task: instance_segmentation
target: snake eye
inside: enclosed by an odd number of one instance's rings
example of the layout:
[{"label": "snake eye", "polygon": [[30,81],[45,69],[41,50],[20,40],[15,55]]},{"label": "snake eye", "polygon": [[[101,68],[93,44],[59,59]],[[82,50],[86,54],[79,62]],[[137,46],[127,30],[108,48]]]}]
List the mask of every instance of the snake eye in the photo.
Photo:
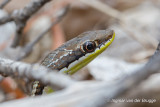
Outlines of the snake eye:
[{"label": "snake eye", "polygon": [[85,42],[83,45],[83,49],[84,51],[89,53],[94,51],[96,47],[96,46],[95,42],[89,41]]}]

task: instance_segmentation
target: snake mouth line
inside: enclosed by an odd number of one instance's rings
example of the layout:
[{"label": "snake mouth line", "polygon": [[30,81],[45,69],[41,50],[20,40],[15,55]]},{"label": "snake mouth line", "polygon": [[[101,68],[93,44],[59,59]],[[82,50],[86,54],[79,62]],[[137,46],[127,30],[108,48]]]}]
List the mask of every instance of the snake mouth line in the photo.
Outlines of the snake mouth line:
[{"label": "snake mouth line", "polygon": [[113,38],[109,39],[108,40],[103,42],[101,44],[100,43],[98,47],[99,49],[104,46],[105,46],[107,42],[111,42],[111,39]]}]

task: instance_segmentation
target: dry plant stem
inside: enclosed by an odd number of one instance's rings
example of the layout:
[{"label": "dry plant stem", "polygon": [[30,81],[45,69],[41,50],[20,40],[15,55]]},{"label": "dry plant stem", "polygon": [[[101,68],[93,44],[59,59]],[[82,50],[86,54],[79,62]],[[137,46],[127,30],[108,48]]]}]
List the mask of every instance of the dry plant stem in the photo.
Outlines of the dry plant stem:
[{"label": "dry plant stem", "polygon": [[7,59],[0,58],[0,74],[1,74],[5,76],[9,76],[19,78],[26,78],[30,80],[37,80],[44,84],[45,85],[51,85],[49,86],[53,87],[57,89],[61,89],[70,85],[74,83],[74,81],[72,80],[67,76],[54,71],[48,69],[44,67],[37,64],[34,64],[32,65],[20,62],[17,62]]},{"label": "dry plant stem", "polygon": [[[66,105],[71,106],[71,105],[75,107],[100,107],[105,105],[105,107],[107,106],[107,105],[111,100],[112,99],[122,95],[130,89],[138,85],[139,84],[151,75],[151,74],[159,72],[160,68],[159,63],[160,65],[160,54],[154,54],[155,57],[152,58],[147,65],[138,70],[137,70],[132,74],[123,78],[120,80],[111,83],[103,82],[79,82],[68,87],[69,88],[60,92],[54,93],[47,96],[31,98],[29,99],[22,99],[22,100],[5,103],[0,105],[2,107],[9,107],[12,105],[16,106],[17,107],[28,107],[28,106],[32,107],[32,105],[35,107],[43,107],[44,105],[48,107],[58,106],[62,106]],[[158,53],[159,52],[160,46],[160,44],[157,49]],[[34,106],[33,104],[34,102]]]},{"label": "dry plant stem", "polygon": [[18,61],[26,57],[32,50],[35,44],[42,39],[45,34],[56,24],[62,20],[62,19],[66,14],[69,8],[69,6],[67,6],[67,8],[66,6],[61,14],[58,15],[60,16],[57,16],[56,20],[49,26],[46,28],[46,30],[39,35],[36,37],[38,38],[36,38],[25,46],[22,51],[20,55],[16,60]]},{"label": "dry plant stem", "polygon": [[7,15],[0,18],[0,25],[4,24],[8,22],[13,21],[13,18],[9,15]]},{"label": "dry plant stem", "polygon": [[16,12],[16,10],[12,13],[12,17],[14,20],[17,26],[16,33],[14,40],[13,39],[12,47],[14,47],[18,46],[19,42],[21,38],[23,29],[26,24],[27,20],[35,13],[44,5],[50,1],[52,0],[33,0],[33,1],[28,4],[28,5],[23,8],[24,9],[18,10]]},{"label": "dry plant stem", "polygon": [[12,0],[3,0],[3,1],[0,5],[0,9],[2,9]]}]

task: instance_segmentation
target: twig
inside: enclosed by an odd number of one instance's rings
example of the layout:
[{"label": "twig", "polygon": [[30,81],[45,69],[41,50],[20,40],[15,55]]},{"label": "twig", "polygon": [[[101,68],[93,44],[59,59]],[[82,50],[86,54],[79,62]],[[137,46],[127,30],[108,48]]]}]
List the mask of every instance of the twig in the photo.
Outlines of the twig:
[{"label": "twig", "polygon": [[17,26],[16,33],[15,37],[12,44],[12,47],[16,47],[18,45],[21,38],[22,32],[23,29],[26,24],[27,20],[35,13],[44,5],[50,1],[52,0],[34,0],[31,2],[26,6],[22,9],[20,10],[15,11],[12,13],[12,17],[14,20]]},{"label": "twig", "polygon": [[[76,107],[79,103],[80,105],[84,102],[82,101],[91,101],[93,104],[92,99],[92,98],[96,97],[97,94],[102,92],[100,91],[103,89],[104,89],[103,85],[107,83],[105,82],[99,82],[101,81],[96,82],[91,81],[89,82],[80,82],[64,90],[57,92],[52,93],[49,95],[41,97],[37,97],[25,99],[20,99],[22,100],[12,102],[8,102],[1,104],[0,105],[2,107],[10,107],[12,105],[16,105],[16,107],[44,107],[44,104],[47,107],[60,107],[65,105],[65,107]],[[97,107],[95,106],[79,106],[82,107]]]},{"label": "twig", "polygon": [[4,24],[8,22],[13,21],[13,19],[10,15],[6,15],[0,18],[0,25]]},{"label": "twig", "polygon": [[53,71],[46,68],[37,64],[32,65],[20,62],[15,62],[11,60],[7,59],[0,58],[0,74],[4,75],[5,76],[9,76],[22,78],[26,78],[30,80],[37,80],[44,84],[45,85],[49,85],[55,89],[55,88],[57,89],[61,89],[70,85],[74,83],[74,81],[69,78],[69,77]]},{"label": "twig", "polygon": [[5,5],[6,6],[11,0],[3,0],[3,1],[0,5],[0,9],[3,9]]},{"label": "twig", "polygon": [[36,38],[25,46],[21,52],[23,53],[21,54],[20,55],[16,60],[18,61],[22,59],[28,55],[32,50],[34,45],[40,40],[41,40],[42,37],[56,24],[62,20],[62,19],[66,14],[69,8],[69,6],[65,7],[63,10],[63,12],[60,12],[62,13],[58,15],[60,16],[57,16],[56,20],[44,31],[39,35],[36,37],[38,38]]}]

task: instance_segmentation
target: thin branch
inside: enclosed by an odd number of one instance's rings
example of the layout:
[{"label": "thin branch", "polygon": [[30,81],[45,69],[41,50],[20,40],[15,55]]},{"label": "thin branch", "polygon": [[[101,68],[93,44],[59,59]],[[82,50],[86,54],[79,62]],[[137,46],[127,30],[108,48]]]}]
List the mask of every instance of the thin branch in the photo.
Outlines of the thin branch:
[{"label": "thin branch", "polygon": [[42,39],[44,35],[56,24],[61,21],[66,14],[69,8],[69,6],[67,6],[63,9],[63,13],[62,11],[60,15],[59,13],[59,17],[58,15],[56,19],[48,28],[45,29],[47,30],[44,31],[39,35],[32,41],[25,46],[21,52],[23,53],[21,54],[20,54],[18,58],[16,60],[18,61],[22,59],[28,55],[32,50],[34,46],[37,42],[41,40],[41,37]]},{"label": "thin branch", "polygon": [[22,36],[20,36],[25,25],[28,19],[35,13],[44,5],[50,1],[52,0],[34,0],[31,2],[26,6],[22,9],[18,10],[14,10],[11,14],[12,15],[8,15],[0,18],[0,25],[4,24],[11,21],[15,21],[15,22],[17,26],[17,31],[16,29],[17,33],[17,37],[16,35],[13,43],[12,46],[15,47],[18,45],[20,38],[18,38]]},{"label": "thin branch", "polygon": [[4,24],[8,22],[13,21],[13,19],[10,15],[6,15],[2,17],[0,17],[0,25]]},{"label": "thin branch", "polygon": [[22,33],[23,30],[25,25],[26,25],[27,20],[35,13],[43,6],[50,1],[52,0],[34,0],[31,2],[26,6],[22,9],[20,10],[15,11],[12,13],[12,17],[14,20],[17,26],[16,33],[14,40],[13,39],[12,47],[16,47],[19,43],[21,39]]},{"label": "thin branch", "polygon": [[69,76],[63,75],[61,74],[48,69],[44,67],[37,64],[32,65],[20,62],[17,62],[7,59],[0,58],[0,74],[4,75],[5,76],[9,76],[22,78],[26,78],[30,80],[37,80],[39,81],[45,85],[49,85],[55,89],[55,88],[57,89],[61,89],[70,85],[74,83],[75,82],[68,77]]},{"label": "thin branch", "polygon": [[0,5],[0,9],[2,9],[12,0],[3,0],[3,1]]}]

